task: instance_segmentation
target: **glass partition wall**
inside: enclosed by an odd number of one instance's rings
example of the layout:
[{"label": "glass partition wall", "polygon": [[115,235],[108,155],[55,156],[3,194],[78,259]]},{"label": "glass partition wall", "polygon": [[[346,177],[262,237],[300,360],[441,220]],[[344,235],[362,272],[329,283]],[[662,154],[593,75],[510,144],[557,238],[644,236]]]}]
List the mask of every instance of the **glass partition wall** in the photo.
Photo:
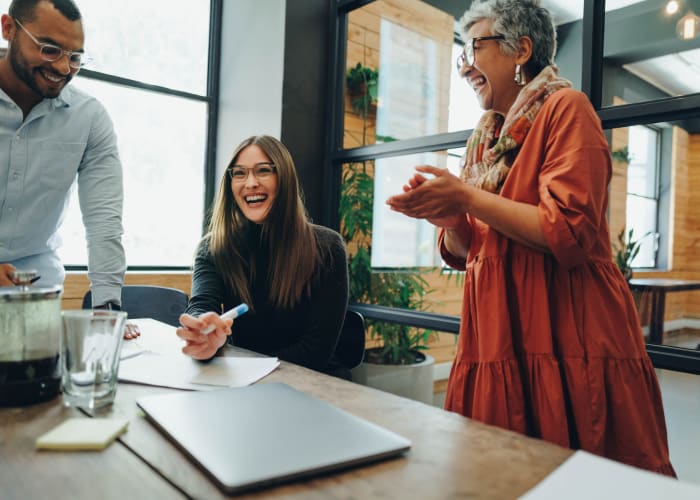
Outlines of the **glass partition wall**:
[{"label": "glass partition wall", "polygon": [[[398,302],[366,295],[360,299],[389,307],[417,309],[434,313],[459,315],[462,289],[458,273],[446,272],[436,251],[436,229],[429,224],[393,214],[385,205],[386,197],[399,191],[417,164],[428,164],[458,170],[465,141],[481,114],[471,89],[457,74],[455,59],[463,48],[458,22],[465,4],[443,0],[339,0],[331,10],[332,46],[329,85],[329,130],[326,147],[324,223],[340,228],[349,243],[351,261],[367,280],[389,273],[423,280],[419,302]],[[690,209],[700,187],[700,164],[694,168],[700,99],[693,82],[700,81],[700,63],[693,62],[700,37],[692,35],[682,19],[693,3],[684,2],[680,13],[669,14],[661,0],[544,0],[542,4],[552,11],[557,26],[558,48],[555,60],[561,74],[589,96],[602,121],[610,145],[614,171],[610,189],[609,222],[612,242],[632,229],[634,239],[640,238],[639,250],[631,264],[636,278],[668,278],[687,281],[700,280],[700,263],[692,258],[694,242],[700,237],[700,219]],[[650,355],[657,366],[700,373],[700,354],[693,348],[700,340],[700,290],[681,290],[666,294],[662,339],[647,336]],[[654,294],[634,292],[645,331],[649,335]]]}]

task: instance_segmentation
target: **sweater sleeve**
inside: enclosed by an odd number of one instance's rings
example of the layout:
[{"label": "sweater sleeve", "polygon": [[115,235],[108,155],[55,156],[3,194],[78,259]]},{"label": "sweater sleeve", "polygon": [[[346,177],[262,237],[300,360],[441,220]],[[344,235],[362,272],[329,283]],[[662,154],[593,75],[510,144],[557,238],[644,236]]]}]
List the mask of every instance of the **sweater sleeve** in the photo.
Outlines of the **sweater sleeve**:
[{"label": "sweater sleeve", "polygon": [[208,240],[202,240],[197,250],[192,277],[192,284],[191,295],[188,306],[185,312],[194,316],[198,316],[203,313],[211,311],[221,314],[225,288],[222,276],[216,268],[209,250]]},{"label": "sweater sleeve", "polygon": [[341,237],[336,232],[317,226],[317,236],[320,245],[324,248],[325,259],[318,286],[312,287],[311,306],[309,320],[305,330],[297,341],[270,354],[290,362],[318,370],[325,369],[334,353],[343,324],[348,301],[348,281],[347,258],[345,247]]}]

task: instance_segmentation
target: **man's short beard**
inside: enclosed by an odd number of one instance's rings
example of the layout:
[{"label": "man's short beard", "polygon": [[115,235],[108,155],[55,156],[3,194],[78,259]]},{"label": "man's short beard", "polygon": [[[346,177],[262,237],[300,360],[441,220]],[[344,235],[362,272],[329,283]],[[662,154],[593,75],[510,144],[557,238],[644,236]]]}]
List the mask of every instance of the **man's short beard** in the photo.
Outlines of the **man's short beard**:
[{"label": "man's short beard", "polygon": [[54,98],[58,96],[65,86],[71,79],[72,75],[67,75],[65,84],[56,92],[48,92],[42,91],[37,82],[35,74],[36,70],[33,73],[29,68],[29,63],[25,60],[21,60],[19,50],[14,50],[12,46],[16,47],[16,43],[11,43],[8,48],[10,62],[13,70],[19,79],[25,83],[30,88],[39,96],[43,98]]}]

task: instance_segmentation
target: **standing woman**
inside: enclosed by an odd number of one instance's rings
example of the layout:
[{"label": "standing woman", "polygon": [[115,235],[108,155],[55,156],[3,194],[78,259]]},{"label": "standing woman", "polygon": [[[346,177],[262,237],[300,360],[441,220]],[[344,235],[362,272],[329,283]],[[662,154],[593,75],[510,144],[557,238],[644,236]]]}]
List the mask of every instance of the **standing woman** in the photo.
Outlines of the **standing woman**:
[{"label": "standing woman", "polygon": [[612,259],[606,213],[612,162],[599,119],[586,97],[559,76],[553,61],[557,41],[551,15],[534,0],[474,0],[462,19],[467,43],[457,65],[486,111],[469,139],[461,179],[440,168],[420,166],[401,193],[387,200],[391,208],[412,217],[423,218],[442,228],[438,242],[444,260],[454,268],[466,270],[459,343],[447,390],[446,408],[475,419],[572,448],[579,448],[639,467],[675,476],[669,460],[665,422],[659,386],[645,347],[636,309],[627,284]]},{"label": "standing woman", "polygon": [[[198,246],[193,271],[192,294],[186,313],[181,316],[177,335],[188,342],[182,351],[196,359],[210,359],[228,339],[231,344],[318,370],[349,378],[349,371],[336,360],[334,353],[345,315],[348,298],[347,258],[343,241],[337,232],[309,223],[301,197],[294,162],[288,150],[280,141],[268,136],[253,136],[242,142],[236,149],[220,185],[207,234]],[[233,329],[231,320],[222,320],[219,315],[240,303],[248,303],[250,311],[236,320]],[[216,329],[207,335],[199,332],[212,324]]]}]

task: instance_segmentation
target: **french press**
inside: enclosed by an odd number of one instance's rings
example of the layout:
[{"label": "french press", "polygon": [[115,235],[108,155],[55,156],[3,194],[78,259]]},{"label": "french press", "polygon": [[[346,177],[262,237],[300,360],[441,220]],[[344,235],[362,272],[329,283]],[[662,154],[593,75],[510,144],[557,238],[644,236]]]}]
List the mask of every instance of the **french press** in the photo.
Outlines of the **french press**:
[{"label": "french press", "polygon": [[49,287],[34,287],[30,284],[37,279],[37,271],[14,271],[13,278],[19,285],[8,287],[0,287],[0,406],[21,406],[49,400],[59,394],[61,377],[59,358],[61,338],[61,299],[62,287],[58,285]]}]

